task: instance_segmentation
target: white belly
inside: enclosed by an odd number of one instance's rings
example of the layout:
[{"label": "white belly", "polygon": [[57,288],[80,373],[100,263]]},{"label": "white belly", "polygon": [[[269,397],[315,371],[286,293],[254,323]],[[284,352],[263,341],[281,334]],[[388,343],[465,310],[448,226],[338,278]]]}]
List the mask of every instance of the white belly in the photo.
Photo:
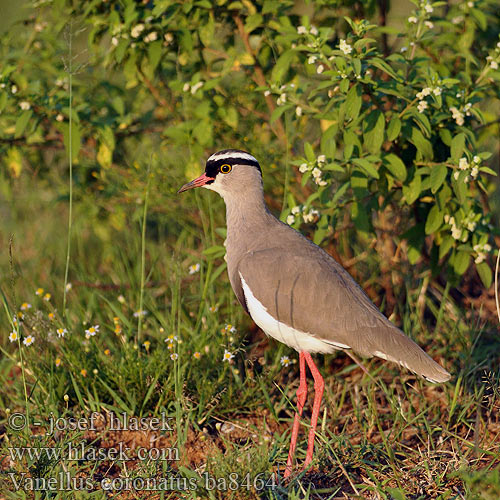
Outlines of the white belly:
[{"label": "white belly", "polygon": [[266,307],[255,297],[240,273],[241,282],[248,310],[252,318],[259,327],[268,335],[298,351],[317,352],[328,353],[338,349],[349,348],[349,346],[320,339],[308,333],[300,331],[279,321],[271,316],[268,312]]}]

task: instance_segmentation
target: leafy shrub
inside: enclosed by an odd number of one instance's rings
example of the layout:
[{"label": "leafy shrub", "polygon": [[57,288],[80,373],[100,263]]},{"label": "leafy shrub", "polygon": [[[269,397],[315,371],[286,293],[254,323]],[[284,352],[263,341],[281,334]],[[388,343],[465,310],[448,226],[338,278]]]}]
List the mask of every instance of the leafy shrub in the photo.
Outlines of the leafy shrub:
[{"label": "leafy shrub", "polygon": [[[138,183],[132,168],[122,177],[118,168],[147,136],[160,137],[163,159],[171,166],[182,164],[188,178],[196,172],[201,159],[218,147],[240,147],[251,150],[265,165],[279,164],[278,180],[286,179],[282,218],[297,228],[303,221],[316,223],[314,239],[318,244],[329,238],[341,215],[347,211],[359,237],[375,234],[380,217],[386,218],[411,265],[420,262],[436,271],[448,266],[451,278],[463,275],[473,262],[486,287],[493,277],[486,259],[492,228],[487,196],[493,191],[490,151],[496,144],[491,132],[497,118],[500,51],[497,4],[494,0],[459,2],[416,2],[410,17],[401,24],[386,25],[391,13],[381,11],[379,25],[373,23],[375,3],[356,3],[331,0],[298,4],[292,1],[188,1],[160,0],[153,2],[72,2],[40,0],[26,18],[30,30],[15,28],[3,38],[0,101],[0,144],[2,161],[14,178],[21,174],[23,162],[38,165],[42,172],[55,160],[43,154],[44,148],[69,146],[71,135],[73,161],[82,167],[77,176],[80,189],[93,189],[95,178],[100,181],[96,196],[115,197],[112,179],[125,183],[128,190]],[[308,196],[297,206],[298,191],[285,174],[285,157],[296,167],[291,177],[307,186]],[[86,177],[84,165],[94,173]]]}]

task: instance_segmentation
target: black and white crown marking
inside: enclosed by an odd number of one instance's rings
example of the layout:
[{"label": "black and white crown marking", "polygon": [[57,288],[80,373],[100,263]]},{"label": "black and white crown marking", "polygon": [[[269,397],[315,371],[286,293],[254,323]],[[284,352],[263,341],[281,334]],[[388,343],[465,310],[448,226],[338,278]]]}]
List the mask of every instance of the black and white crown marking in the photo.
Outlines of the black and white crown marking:
[{"label": "black and white crown marking", "polygon": [[207,176],[215,179],[216,176],[219,172],[220,166],[224,164],[228,164],[232,166],[237,165],[247,165],[252,166],[258,169],[261,174],[262,172],[260,166],[256,158],[249,153],[241,150],[231,149],[222,150],[210,156],[207,161],[206,164],[205,172]]}]

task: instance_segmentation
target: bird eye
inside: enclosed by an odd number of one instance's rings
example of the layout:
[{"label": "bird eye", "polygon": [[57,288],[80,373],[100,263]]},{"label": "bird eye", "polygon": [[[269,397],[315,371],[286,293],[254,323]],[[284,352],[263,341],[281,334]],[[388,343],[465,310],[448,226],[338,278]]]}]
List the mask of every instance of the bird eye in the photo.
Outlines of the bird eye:
[{"label": "bird eye", "polygon": [[223,164],[222,166],[221,164],[220,171],[221,173],[225,174],[229,173],[232,169],[232,166],[228,164]]}]

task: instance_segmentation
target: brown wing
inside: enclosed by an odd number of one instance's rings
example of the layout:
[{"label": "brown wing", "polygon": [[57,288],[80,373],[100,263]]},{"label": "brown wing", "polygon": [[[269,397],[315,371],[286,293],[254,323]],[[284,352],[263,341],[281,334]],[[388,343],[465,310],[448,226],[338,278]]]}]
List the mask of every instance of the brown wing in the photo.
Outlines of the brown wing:
[{"label": "brown wing", "polygon": [[[328,254],[304,238],[296,239],[291,237],[286,248],[279,247],[246,253],[236,267],[256,297],[273,317],[296,329],[309,333],[327,342],[346,345],[365,356],[376,356],[396,362],[432,381],[440,382],[449,379],[449,374],[381,313],[350,275]],[[231,282],[236,281],[236,271]]]}]

